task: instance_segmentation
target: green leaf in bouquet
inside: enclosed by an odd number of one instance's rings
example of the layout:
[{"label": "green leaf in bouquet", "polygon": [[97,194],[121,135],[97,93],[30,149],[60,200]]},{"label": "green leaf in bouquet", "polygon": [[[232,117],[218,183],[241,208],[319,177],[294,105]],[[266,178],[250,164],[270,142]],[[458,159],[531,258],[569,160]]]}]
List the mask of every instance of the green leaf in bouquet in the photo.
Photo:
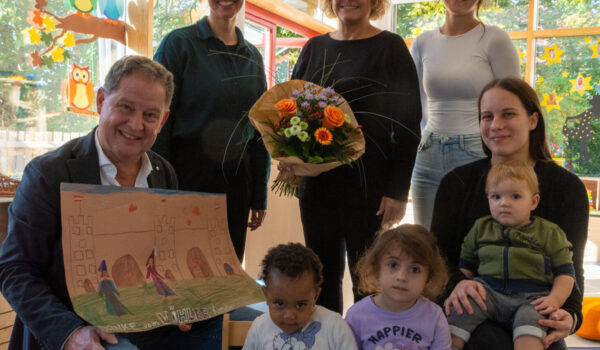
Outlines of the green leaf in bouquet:
[{"label": "green leaf in bouquet", "polygon": [[321,158],[323,159],[323,163],[326,163],[336,161],[339,159],[334,156],[329,156]]},{"label": "green leaf in bouquet", "polygon": [[324,159],[322,157],[318,156],[312,156],[308,158],[308,162],[314,164],[320,164],[324,162]]},{"label": "green leaf in bouquet", "polygon": [[302,143],[302,151],[303,159],[308,159],[310,156],[310,143],[306,142]]},{"label": "green leaf in bouquet", "polygon": [[280,145],[281,147],[282,152],[286,153],[289,156],[295,156],[299,158],[302,158],[302,155],[292,146],[288,144],[289,145]]}]

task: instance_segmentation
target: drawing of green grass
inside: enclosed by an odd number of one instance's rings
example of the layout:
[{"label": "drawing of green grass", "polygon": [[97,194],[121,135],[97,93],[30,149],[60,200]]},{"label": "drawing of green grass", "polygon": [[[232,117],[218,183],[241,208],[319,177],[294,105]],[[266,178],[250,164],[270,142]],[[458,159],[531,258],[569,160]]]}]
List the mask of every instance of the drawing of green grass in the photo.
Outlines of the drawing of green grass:
[{"label": "drawing of green grass", "polygon": [[[116,316],[107,313],[104,298],[100,297],[98,293],[89,293],[75,297],[72,301],[76,312],[89,323],[104,328],[112,325],[136,323],[137,331],[158,327],[157,325],[149,326],[152,321],[159,321],[156,313],[189,308],[206,308],[206,314],[204,319],[212,317],[242,306],[264,301],[264,298],[259,286],[250,278],[240,275],[234,275],[225,277],[212,277],[179,281],[167,281],[168,285],[175,291],[177,295],[165,297],[158,294],[154,285],[151,280],[142,286],[133,286],[119,289],[121,303],[127,307],[131,314]],[[173,325],[179,322],[168,322]],[[159,326],[163,325],[162,321]]]}]

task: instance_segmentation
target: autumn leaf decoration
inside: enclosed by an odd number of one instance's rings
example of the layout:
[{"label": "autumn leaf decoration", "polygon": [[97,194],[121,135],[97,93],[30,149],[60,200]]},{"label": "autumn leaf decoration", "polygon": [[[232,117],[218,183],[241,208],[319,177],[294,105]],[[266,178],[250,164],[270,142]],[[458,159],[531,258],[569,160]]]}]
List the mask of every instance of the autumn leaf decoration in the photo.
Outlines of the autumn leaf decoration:
[{"label": "autumn leaf decoration", "polygon": [[34,9],[30,11],[27,21],[31,26],[23,31],[26,43],[33,45],[43,45],[43,48],[34,50],[30,55],[32,66],[37,67],[46,66],[50,68],[56,63],[72,58],[70,48],[76,45],[94,42],[99,38],[105,38],[115,40],[126,45],[126,23],[120,20],[114,21],[89,15],[83,16],[79,13],[71,12],[63,16],[59,16],[46,10],[47,0],[35,0]]}]

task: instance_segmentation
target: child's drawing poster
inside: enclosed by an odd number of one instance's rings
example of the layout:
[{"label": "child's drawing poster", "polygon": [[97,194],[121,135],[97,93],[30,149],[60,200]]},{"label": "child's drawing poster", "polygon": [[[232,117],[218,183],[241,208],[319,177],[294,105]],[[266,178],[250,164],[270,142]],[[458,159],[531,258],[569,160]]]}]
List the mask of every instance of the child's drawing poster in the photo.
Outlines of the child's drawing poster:
[{"label": "child's drawing poster", "polygon": [[66,282],[75,312],[88,322],[108,332],[136,332],[179,323],[189,323],[213,317],[239,307],[264,300],[260,288],[243,270],[228,235],[225,196],[190,192],[62,183],[61,187],[62,237]]}]

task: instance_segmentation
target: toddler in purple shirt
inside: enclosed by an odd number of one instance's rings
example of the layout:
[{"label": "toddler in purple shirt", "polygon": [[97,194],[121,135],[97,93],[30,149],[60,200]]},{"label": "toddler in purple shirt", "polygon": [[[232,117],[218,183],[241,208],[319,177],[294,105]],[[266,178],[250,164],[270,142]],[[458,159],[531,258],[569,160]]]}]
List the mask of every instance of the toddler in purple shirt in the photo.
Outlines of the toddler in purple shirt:
[{"label": "toddler in purple shirt", "polygon": [[359,287],[362,291],[373,294],[364,298],[349,309],[345,318],[355,335],[359,349],[370,350],[398,349],[407,350],[419,349],[448,350],[451,346],[451,339],[447,321],[440,306],[427,299],[434,298],[442,292],[448,278],[445,262],[440,255],[436,240],[432,233],[418,225],[402,225],[393,229],[378,234],[375,241],[358,263],[357,271],[360,279]]}]

